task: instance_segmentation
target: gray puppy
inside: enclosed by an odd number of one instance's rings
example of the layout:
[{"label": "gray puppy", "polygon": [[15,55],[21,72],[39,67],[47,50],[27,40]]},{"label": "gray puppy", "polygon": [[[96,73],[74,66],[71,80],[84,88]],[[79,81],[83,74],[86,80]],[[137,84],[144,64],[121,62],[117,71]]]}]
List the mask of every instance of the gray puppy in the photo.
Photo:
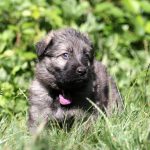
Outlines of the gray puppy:
[{"label": "gray puppy", "polygon": [[122,103],[121,98],[114,82],[107,72],[105,67],[99,62],[94,59],[94,49],[92,48],[92,44],[87,35],[75,30],[76,29],[67,28],[50,32],[44,39],[37,43],[36,47],[38,58],[38,62],[36,66],[35,78],[32,83],[29,92],[29,127],[31,131],[34,131],[38,125],[42,122],[46,122],[50,120],[57,120],[58,122],[62,122],[71,118],[80,118],[86,112],[97,115],[96,110],[91,104],[88,99],[94,102],[101,110],[105,111],[107,115],[111,114],[114,109],[121,110],[122,108]]}]

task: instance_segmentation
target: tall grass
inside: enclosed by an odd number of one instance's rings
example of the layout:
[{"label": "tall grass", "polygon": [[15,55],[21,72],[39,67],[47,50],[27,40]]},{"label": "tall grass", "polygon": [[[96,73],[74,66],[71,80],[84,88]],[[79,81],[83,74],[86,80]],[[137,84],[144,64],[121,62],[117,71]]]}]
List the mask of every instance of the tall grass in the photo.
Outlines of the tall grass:
[{"label": "tall grass", "polygon": [[[125,107],[122,113],[118,114],[114,114],[110,117],[105,116],[101,111],[99,111],[100,115],[96,121],[88,120],[84,122],[76,121],[70,131],[63,129],[56,125],[51,125],[48,129],[39,128],[38,132],[34,135],[30,135],[27,129],[26,121],[28,120],[26,116],[13,117],[12,120],[8,119],[5,117],[1,120],[0,125],[0,149],[9,150],[18,150],[22,149],[27,150],[85,150],[100,150],[98,149],[107,150],[119,150],[117,149],[126,150],[150,150],[150,98],[149,91],[144,91],[149,89],[149,78],[144,80],[143,76],[147,74],[143,71],[137,75],[137,80],[129,87],[125,87],[123,92],[124,105]],[[142,82],[140,87],[135,86],[138,78],[143,78],[143,82]],[[145,97],[145,92],[147,92],[146,95]],[[145,88],[142,87],[145,86]]]}]

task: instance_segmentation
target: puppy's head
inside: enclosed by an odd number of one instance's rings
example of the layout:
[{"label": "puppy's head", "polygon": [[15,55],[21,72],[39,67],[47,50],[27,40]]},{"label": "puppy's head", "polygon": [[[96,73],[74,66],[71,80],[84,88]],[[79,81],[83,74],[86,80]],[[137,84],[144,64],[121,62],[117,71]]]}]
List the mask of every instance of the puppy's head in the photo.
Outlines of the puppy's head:
[{"label": "puppy's head", "polygon": [[45,71],[42,69],[42,71],[43,72],[38,71],[38,73],[41,79],[46,81],[47,85],[52,83],[51,79],[53,78],[53,82],[60,88],[70,88],[79,87],[87,83],[87,82],[90,78],[91,74],[92,63],[93,64],[94,51],[92,48],[92,44],[88,37],[84,34],[75,30],[76,29],[66,28],[68,29],[63,29],[55,31],[50,32],[44,39],[37,43],[36,47],[37,53],[39,60],[39,65],[37,69],[38,70],[39,70],[44,67]]}]

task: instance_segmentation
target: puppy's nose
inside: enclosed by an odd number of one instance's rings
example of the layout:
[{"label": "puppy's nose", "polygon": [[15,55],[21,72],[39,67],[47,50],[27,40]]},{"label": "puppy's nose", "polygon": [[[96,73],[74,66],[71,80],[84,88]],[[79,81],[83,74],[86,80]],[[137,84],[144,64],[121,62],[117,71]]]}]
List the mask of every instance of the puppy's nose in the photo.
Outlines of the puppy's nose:
[{"label": "puppy's nose", "polygon": [[76,71],[79,75],[83,75],[87,72],[86,67],[78,67]]}]

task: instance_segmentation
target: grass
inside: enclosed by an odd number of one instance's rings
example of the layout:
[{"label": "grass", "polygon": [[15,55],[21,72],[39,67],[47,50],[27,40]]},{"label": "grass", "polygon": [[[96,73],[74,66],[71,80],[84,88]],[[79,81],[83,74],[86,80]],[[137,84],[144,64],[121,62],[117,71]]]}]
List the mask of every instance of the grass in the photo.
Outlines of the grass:
[{"label": "grass", "polygon": [[57,125],[52,126],[46,130],[43,130],[42,126],[35,135],[30,135],[27,129],[26,120],[27,122],[27,115],[21,116],[14,116],[11,120],[4,117],[0,122],[0,149],[7,150],[61,150],[100,150],[98,149],[107,150],[119,150],[117,149],[126,150],[150,150],[150,96],[148,90],[150,86],[149,82],[149,78],[145,79],[143,78],[142,83],[138,87],[137,82],[144,76],[140,74],[139,75],[133,84],[128,87],[124,88],[122,93],[124,99],[125,107],[124,111],[120,114],[114,114],[110,117],[106,117],[101,111],[100,116],[96,122],[92,121],[89,122],[87,121],[83,123],[77,122],[75,123],[70,131],[67,131],[58,127]]}]

